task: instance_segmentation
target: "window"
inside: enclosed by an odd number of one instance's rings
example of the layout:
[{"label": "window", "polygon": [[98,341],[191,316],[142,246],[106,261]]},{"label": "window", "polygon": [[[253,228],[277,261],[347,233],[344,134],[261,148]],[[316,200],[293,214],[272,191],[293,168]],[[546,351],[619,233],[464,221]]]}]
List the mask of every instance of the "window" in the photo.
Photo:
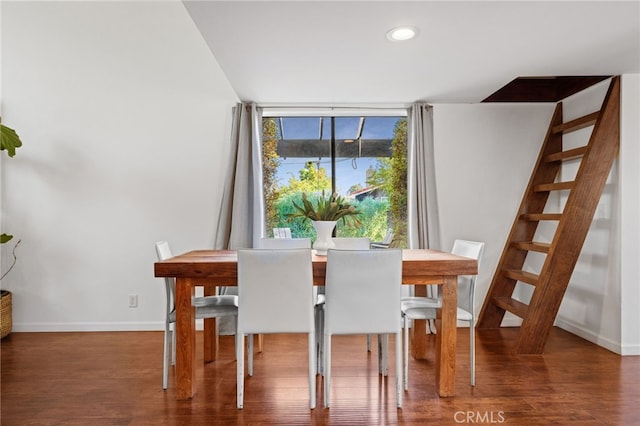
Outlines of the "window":
[{"label": "window", "polygon": [[328,194],[336,191],[362,212],[360,216],[361,225],[357,228],[346,226],[340,221],[336,228],[336,235],[342,237],[367,237],[374,241],[381,241],[390,227],[394,231],[396,245],[406,248],[407,208],[407,121],[405,111],[396,111],[392,114],[382,115],[346,115],[334,116],[312,115],[270,114],[265,111],[263,122],[263,170],[265,205],[265,221],[269,236],[273,228],[290,227],[294,237],[316,237],[311,222],[300,219],[287,220],[287,214],[294,211],[292,201],[299,202],[303,192],[311,199],[324,191]]}]

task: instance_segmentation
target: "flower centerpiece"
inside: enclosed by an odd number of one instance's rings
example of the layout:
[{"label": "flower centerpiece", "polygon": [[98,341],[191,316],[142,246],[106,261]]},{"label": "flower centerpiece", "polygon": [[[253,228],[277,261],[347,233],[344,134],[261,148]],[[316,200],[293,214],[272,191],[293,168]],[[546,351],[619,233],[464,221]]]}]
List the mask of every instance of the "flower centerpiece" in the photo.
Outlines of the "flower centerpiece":
[{"label": "flower centerpiece", "polygon": [[335,192],[327,198],[323,189],[322,195],[315,200],[315,203],[310,201],[306,193],[302,193],[302,205],[292,201],[292,203],[296,211],[287,215],[289,221],[295,218],[300,217],[311,220],[316,231],[317,237],[313,245],[313,247],[319,255],[326,255],[327,249],[334,246],[331,235],[338,220],[342,220],[344,224],[357,227],[361,224],[358,216],[361,212]]}]

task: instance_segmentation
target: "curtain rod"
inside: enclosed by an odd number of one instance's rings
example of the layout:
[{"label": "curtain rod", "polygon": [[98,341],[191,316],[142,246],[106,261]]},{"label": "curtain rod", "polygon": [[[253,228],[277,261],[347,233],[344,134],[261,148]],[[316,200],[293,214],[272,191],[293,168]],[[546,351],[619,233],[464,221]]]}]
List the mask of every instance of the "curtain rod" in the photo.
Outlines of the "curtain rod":
[{"label": "curtain rod", "polygon": [[357,115],[378,116],[403,116],[407,115],[407,105],[369,106],[336,106],[306,105],[302,106],[294,105],[278,105],[256,104],[263,109],[263,116],[267,117],[274,116],[298,116],[302,115],[317,116],[353,116],[355,112]]}]

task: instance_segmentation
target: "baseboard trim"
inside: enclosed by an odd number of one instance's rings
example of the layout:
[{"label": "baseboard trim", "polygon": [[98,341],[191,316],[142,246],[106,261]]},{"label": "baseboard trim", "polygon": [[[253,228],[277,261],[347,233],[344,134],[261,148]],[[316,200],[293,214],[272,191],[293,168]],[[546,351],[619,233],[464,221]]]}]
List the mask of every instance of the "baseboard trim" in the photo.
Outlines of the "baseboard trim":
[{"label": "baseboard trim", "polygon": [[[13,323],[12,332],[87,332],[130,331],[164,331],[165,324],[164,321],[155,321],[153,322],[125,322],[83,323]],[[204,330],[203,320],[196,320],[196,330]]]},{"label": "baseboard trim", "polygon": [[597,345],[620,355],[640,355],[640,347],[623,347],[621,343],[612,340],[606,337],[597,334],[579,325],[561,318],[556,318],[555,325],[560,328]]}]

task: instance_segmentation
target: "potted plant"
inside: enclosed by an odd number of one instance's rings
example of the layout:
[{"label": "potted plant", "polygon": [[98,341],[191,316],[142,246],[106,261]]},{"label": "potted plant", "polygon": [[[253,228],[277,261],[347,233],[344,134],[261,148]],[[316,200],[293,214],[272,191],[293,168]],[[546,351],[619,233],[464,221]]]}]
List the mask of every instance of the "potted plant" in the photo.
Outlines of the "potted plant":
[{"label": "potted plant", "polygon": [[322,195],[315,200],[315,204],[309,199],[306,193],[302,193],[302,205],[292,202],[296,211],[287,215],[289,221],[295,218],[300,217],[311,220],[317,235],[313,247],[318,255],[326,255],[328,249],[334,247],[333,241],[331,236],[337,221],[342,220],[344,224],[358,227],[360,223],[358,216],[361,212],[335,192],[327,198],[323,189]]},{"label": "potted plant", "polygon": [[[12,293],[6,290],[0,289],[0,339],[5,337],[12,331]],[[6,150],[9,157],[14,157],[18,147],[22,146],[22,142],[17,134],[13,129],[3,125],[0,116],[0,150]],[[13,262],[9,268],[0,277],[0,281],[4,278],[9,271],[13,268],[17,260],[15,253],[16,248],[20,242],[19,239],[14,245],[12,252],[13,258]],[[5,244],[13,239],[13,235],[2,233],[0,236],[0,244]]]}]

